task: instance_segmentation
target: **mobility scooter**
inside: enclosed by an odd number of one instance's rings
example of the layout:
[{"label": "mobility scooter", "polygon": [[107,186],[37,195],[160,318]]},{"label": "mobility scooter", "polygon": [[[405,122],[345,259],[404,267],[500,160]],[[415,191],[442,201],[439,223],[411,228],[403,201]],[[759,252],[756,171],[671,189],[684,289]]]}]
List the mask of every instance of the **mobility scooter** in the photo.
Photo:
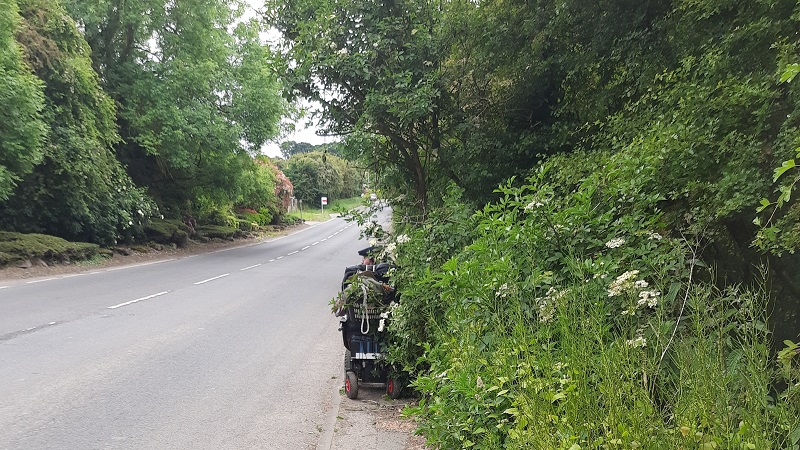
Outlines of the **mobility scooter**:
[{"label": "mobility scooter", "polygon": [[[399,398],[401,393],[401,385],[386,362],[386,325],[392,305],[398,298],[396,291],[389,283],[388,272],[391,266],[388,262],[377,264],[362,264],[346,267],[341,289],[336,306],[336,315],[340,317],[344,348],[345,391],[349,399],[357,398],[360,384],[374,387],[385,386],[387,395],[394,399]],[[358,252],[366,262],[372,262],[371,254],[375,249],[371,247]]]}]

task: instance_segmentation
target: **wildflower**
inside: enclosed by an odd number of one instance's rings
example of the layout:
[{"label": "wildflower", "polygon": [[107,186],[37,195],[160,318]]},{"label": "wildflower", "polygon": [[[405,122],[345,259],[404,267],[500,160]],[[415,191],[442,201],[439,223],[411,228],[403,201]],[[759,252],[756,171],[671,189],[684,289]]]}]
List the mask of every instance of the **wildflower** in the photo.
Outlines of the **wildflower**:
[{"label": "wildflower", "polygon": [[641,291],[639,294],[639,299],[636,303],[640,306],[646,305],[651,308],[654,308],[658,303],[658,297],[660,297],[661,293],[657,291],[653,290],[647,291]]},{"label": "wildflower", "polygon": [[348,52],[347,48],[342,48],[336,52],[341,55],[345,55],[349,53]]},{"label": "wildflower", "polygon": [[664,238],[658,233],[656,232],[648,232],[648,239],[653,240],[660,240]]},{"label": "wildflower", "polygon": [[621,237],[617,237],[619,238],[614,238],[605,243],[605,246],[610,249],[618,248],[619,247],[626,243],[625,239]]},{"label": "wildflower", "polygon": [[558,291],[553,287],[551,287],[545,296],[536,299],[540,323],[547,323],[551,322],[556,312],[557,303],[568,293],[568,289]]},{"label": "wildflower", "polygon": [[636,288],[643,289],[647,288],[650,285],[644,280],[638,280],[634,282],[634,285]]},{"label": "wildflower", "polygon": [[409,235],[403,234],[396,238],[396,242],[399,244],[403,244],[408,242],[412,239],[408,236]]},{"label": "wildflower", "polygon": [[639,272],[638,270],[633,270],[631,271],[627,271],[621,275],[616,278],[610,285],[608,289],[608,296],[611,297],[617,296],[630,289],[632,286],[631,280],[637,276]]},{"label": "wildflower", "polygon": [[641,336],[637,336],[636,338],[629,340],[626,341],[627,345],[634,348],[642,348],[646,347],[647,342],[645,338]]},{"label": "wildflower", "polygon": [[481,377],[479,375],[477,378],[476,384],[477,388],[482,389],[486,386],[485,385]]},{"label": "wildflower", "polygon": [[497,291],[496,292],[496,297],[503,298],[507,297],[509,292],[508,284],[506,283],[505,283],[500,286],[499,286]]},{"label": "wildflower", "polygon": [[385,318],[381,318],[379,322],[378,332],[383,332],[385,328]]}]

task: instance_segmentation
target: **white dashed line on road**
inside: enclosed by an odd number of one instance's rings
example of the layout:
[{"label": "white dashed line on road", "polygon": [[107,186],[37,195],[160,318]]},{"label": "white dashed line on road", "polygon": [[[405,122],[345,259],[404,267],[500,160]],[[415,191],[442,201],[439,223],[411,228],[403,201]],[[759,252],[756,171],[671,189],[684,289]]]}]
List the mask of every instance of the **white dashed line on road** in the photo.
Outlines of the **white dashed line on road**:
[{"label": "white dashed line on road", "polygon": [[261,263],[240,269],[240,271],[243,271],[248,270],[253,268],[258,267],[262,265]]},{"label": "white dashed line on road", "polygon": [[130,301],[111,306],[107,307],[107,309],[114,309],[135,303],[142,301],[151,299],[160,296],[167,294],[170,291],[164,291],[159,293],[140,298]]},{"label": "white dashed line on road", "polygon": [[219,279],[225,277],[229,276],[231,274],[225,274],[207,279],[202,281],[196,282],[193,284],[198,285],[203,284],[211,281]]},{"label": "white dashed line on road", "polygon": [[289,253],[285,256],[290,256],[295,254],[299,252],[300,251],[294,251]]},{"label": "white dashed line on road", "polygon": [[302,248],[301,251],[303,251],[309,248],[310,248],[310,246],[306,246]]}]

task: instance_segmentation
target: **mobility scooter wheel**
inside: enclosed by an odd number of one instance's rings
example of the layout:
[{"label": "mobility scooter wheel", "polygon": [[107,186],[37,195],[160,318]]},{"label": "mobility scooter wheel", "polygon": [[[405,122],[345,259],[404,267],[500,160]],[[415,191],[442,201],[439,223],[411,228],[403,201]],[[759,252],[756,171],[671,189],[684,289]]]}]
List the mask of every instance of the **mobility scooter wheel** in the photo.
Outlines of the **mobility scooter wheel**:
[{"label": "mobility scooter wheel", "polygon": [[387,381],[386,394],[392,399],[397,399],[401,397],[402,386],[397,378],[390,377]]},{"label": "mobility scooter wheel", "polygon": [[348,398],[352,399],[356,399],[358,395],[358,377],[356,373],[352,371],[347,371],[345,379],[345,391]]}]

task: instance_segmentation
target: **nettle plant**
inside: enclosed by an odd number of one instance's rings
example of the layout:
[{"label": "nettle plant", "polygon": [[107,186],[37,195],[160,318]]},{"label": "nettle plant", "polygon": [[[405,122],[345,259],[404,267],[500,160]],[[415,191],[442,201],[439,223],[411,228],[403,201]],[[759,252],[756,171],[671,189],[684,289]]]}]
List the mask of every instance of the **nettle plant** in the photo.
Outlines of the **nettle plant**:
[{"label": "nettle plant", "polygon": [[647,194],[646,179],[614,178],[614,171],[627,171],[631,160],[623,154],[604,158],[604,170],[576,180],[564,175],[557,157],[545,164],[523,185],[515,188],[513,180],[498,190],[502,198],[475,215],[475,241],[437,269],[430,270],[417,282],[429,304],[414,299],[425,312],[426,340],[416,368],[427,367],[414,383],[423,395],[418,407],[409,410],[425,419],[420,427],[431,443],[442,448],[617,448],[777,448],[790,442],[795,429],[792,408],[784,400],[766,397],[775,374],[768,354],[765,306],[767,294],[734,288],[721,292],[695,280],[700,273],[708,280],[712,276],[699,259],[689,238],[669,235],[662,227],[658,195]]}]

